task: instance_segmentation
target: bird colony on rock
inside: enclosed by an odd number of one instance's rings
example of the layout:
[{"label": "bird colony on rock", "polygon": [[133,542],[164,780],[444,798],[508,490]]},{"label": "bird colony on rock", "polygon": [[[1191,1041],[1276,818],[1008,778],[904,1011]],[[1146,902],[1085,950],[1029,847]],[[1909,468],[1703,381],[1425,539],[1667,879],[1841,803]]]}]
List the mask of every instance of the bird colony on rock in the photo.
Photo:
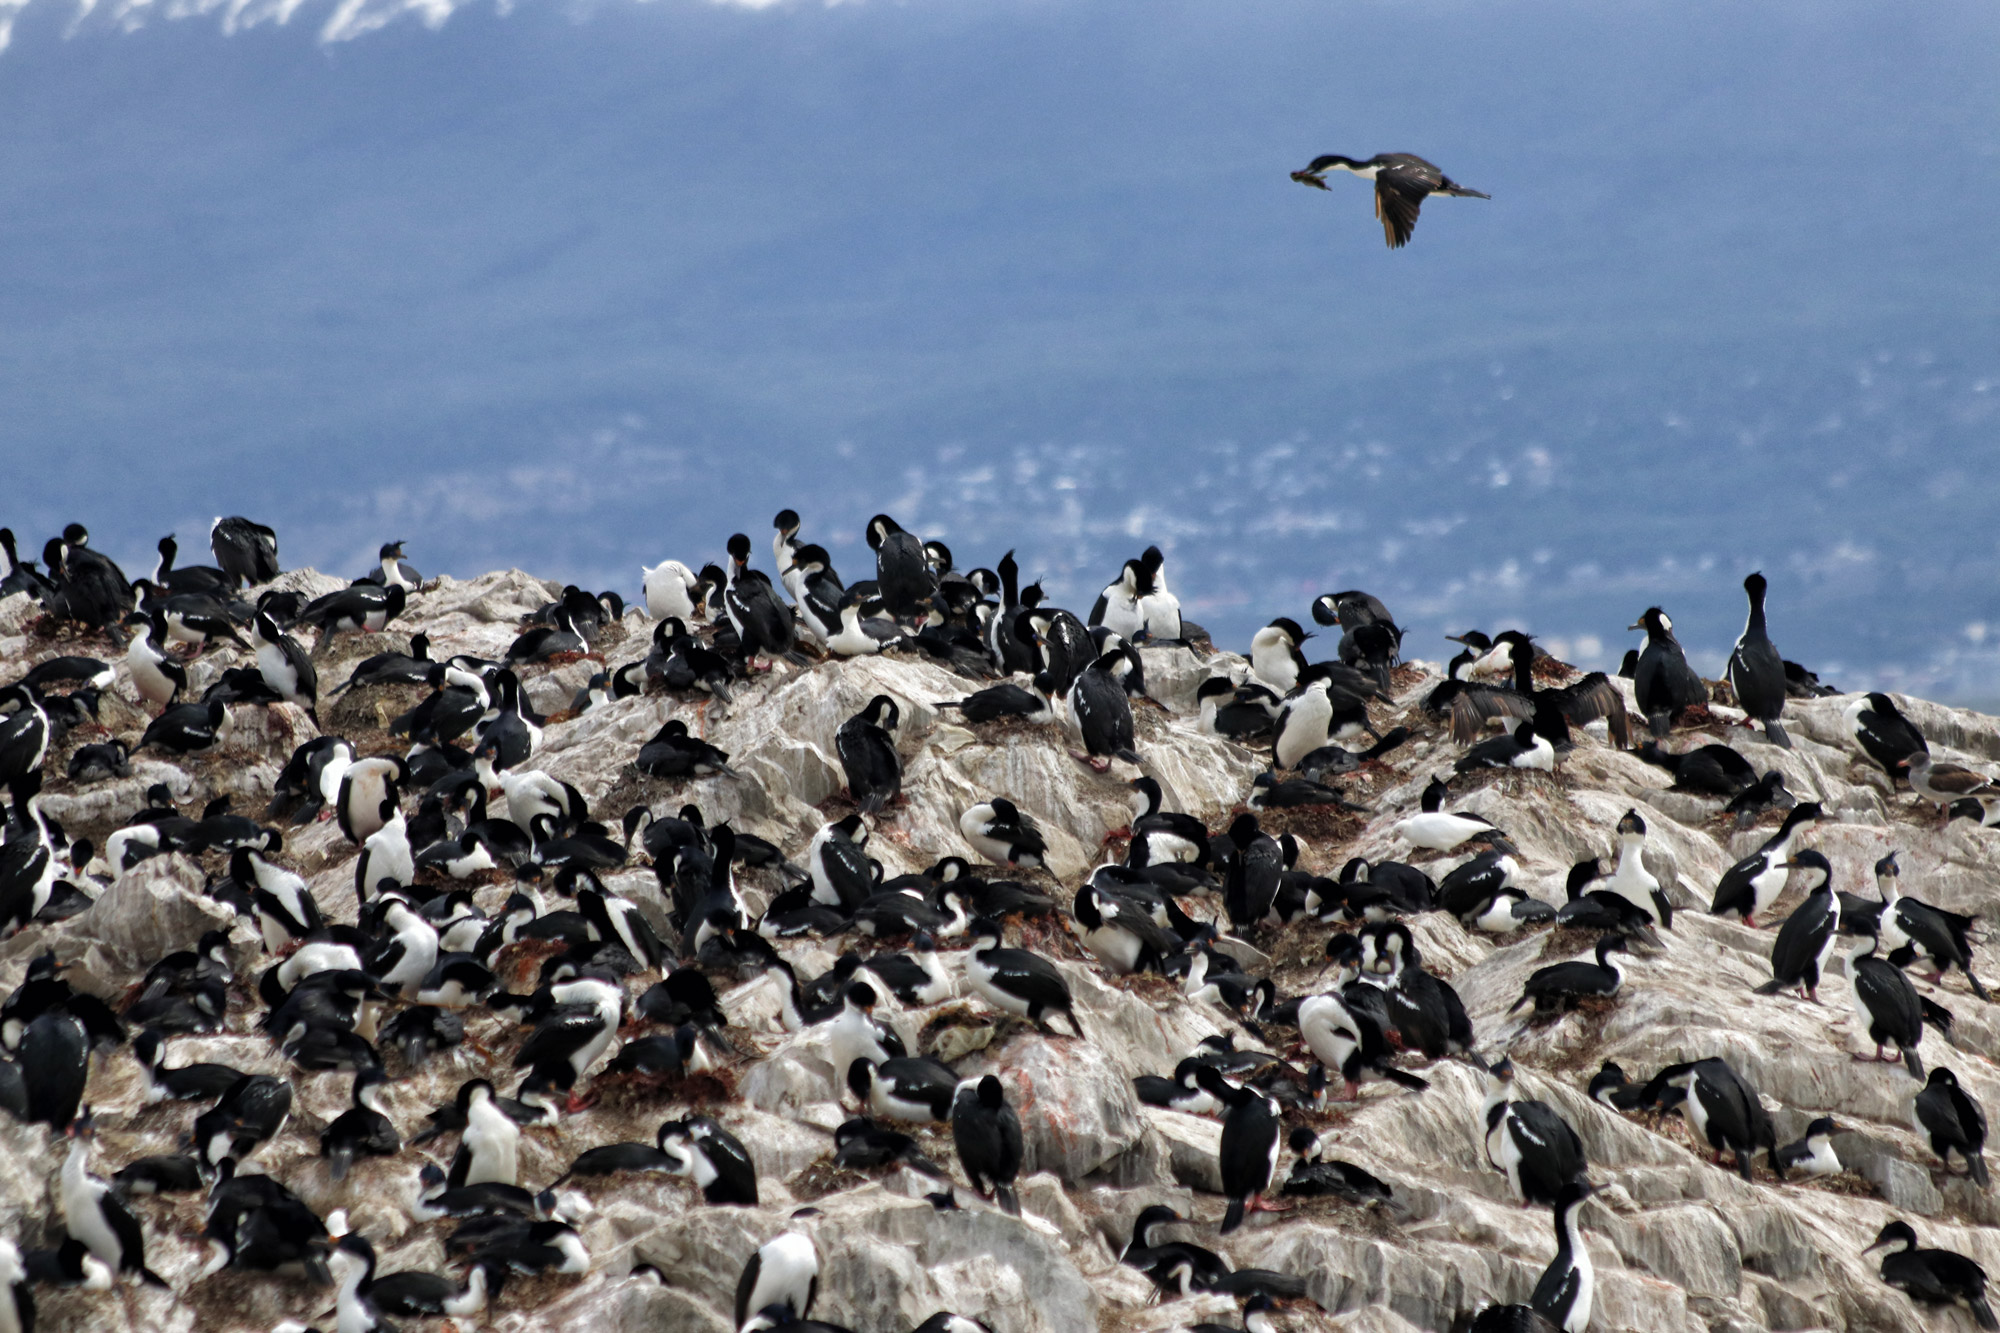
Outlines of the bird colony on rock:
[{"label": "bird colony on rock", "polygon": [[[1183,617],[1158,546],[1128,560],[1081,619],[1022,577],[1014,551],[978,569],[879,514],[864,529],[875,563],[850,585],[785,509],[764,572],[741,534],[720,563],[646,568],[641,602],[509,576],[425,582],[396,541],[352,584],[279,568],[275,533],[240,517],[216,521],[213,567],[179,567],[170,537],[150,578],[130,579],[74,524],[27,563],[3,530],[0,918],[19,975],[0,1009],[0,1089],[16,1176],[0,1199],[0,1330],[42,1327],[253,1328],[328,1317],[344,1333],[443,1318],[521,1328],[603,1326],[629,1306],[655,1327],[1081,1329],[1117,1309],[1131,1327],[1278,1331],[1367,1305],[1389,1326],[1565,1330],[1779,1323],[1901,1328],[1944,1306],[1995,1328],[1976,1260],[1918,1240],[1996,1221],[1983,1154],[1996,1022],[1977,972],[2000,787],[1931,744],[2000,754],[2000,729],[1881,693],[1840,698],[1771,645],[1761,574],[1724,683],[1700,678],[1659,606],[1621,676],[1573,671],[1520,630],[1468,631],[1442,673],[1409,661],[1390,608],[1358,589],[1315,598],[1309,616],[1340,637],[1321,661],[1300,621],[1279,615],[1234,656]],[[1318,159],[1300,180],[1343,169],[1372,178],[1392,246],[1406,240],[1423,193],[1471,194],[1417,159]]]}]

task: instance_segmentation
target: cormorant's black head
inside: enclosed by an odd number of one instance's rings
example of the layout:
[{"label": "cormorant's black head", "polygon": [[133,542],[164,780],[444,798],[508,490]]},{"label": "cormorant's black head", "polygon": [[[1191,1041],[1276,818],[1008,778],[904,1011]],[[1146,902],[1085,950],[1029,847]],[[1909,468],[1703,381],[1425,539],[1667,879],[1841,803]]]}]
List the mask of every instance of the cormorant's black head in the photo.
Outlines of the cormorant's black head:
[{"label": "cormorant's black head", "polygon": [[1311,632],[1304,631],[1296,621],[1286,617],[1279,617],[1270,622],[1266,627],[1277,629],[1289,638],[1295,647],[1314,636]]},{"label": "cormorant's black head", "polygon": [[1780,830],[1781,834],[1789,833],[1807,823],[1816,821],[1822,818],[1824,814],[1823,807],[1817,802],[1805,802],[1795,806],[1788,814]]},{"label": "cormorant's black head", "polygon": [[787,536],[794,535],[799,529],[801,525],[800,517],[793,509],[788,508],[780,510],[772,521],[777,531]]},{"label": "cormorant's black head", "polygon": [[1917,1248],[1917,1236],[1908,1223],[1901,1221],[1892,1221],[1883,1228],[1874,1242],[1864,1249],[1863,1253],[1886,1247],[1893,1247],[1898,1250],[1907,1250]]},{"label": "cormorant's black head", "polygon": [[1900,868],[1897,862],[1897,851],[1892,851],[1875,863],[1874,872],[1878,880],[1897,878],[1900,876]]},{"label": "cormorant's black head", "polygon": [[1185,1220],[1175,1209],[1162,1203],[1146,1206],[1133,1221],[1133,1239],[1142,1246],[1149,1245],[1152,1231],[1160,1226]]},{"label": "cormorant's black head", "polygon": [[747,534],[737,533],[729,537],[726,548],[732,560],[740,567],[748,563],[751,549],[751,544]]},{"label": "cormorant's black head", "polygon": [[889,536],[905,531],[895,520],[886,514],[878,514],[869,520],[866,531],[867,540],[871,549],[878,552]]},{"label": "cormorant's black head", "polygon": [[1650,637],[1663,636],[1670,636],[1672,632],[1672,621],[1660,607],[1654,606],[1648,608],[1634,624],[1628,626],[1628,630],[1637,630],[1644,629]]}]

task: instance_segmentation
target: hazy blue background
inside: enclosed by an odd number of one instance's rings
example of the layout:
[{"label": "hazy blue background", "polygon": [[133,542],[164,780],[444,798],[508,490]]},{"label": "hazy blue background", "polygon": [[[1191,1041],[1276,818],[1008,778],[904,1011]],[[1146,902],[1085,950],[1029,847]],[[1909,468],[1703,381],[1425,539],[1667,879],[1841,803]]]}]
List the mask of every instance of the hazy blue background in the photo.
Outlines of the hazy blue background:
[{"label": "hazy blue background", "polygon": [[[766,553],[771,514],[793,505],[855,578],[868,566],[859,526],[879,508],[989,565],[1009,543],[1078,610],[1129,555],[1158,540],[1189,610],[1228,643],[1322,590],[1359,585],[1386,598],[1428,656],[1444,631],[1523,623],[1583,660],[1614,661],[1639,610],[1661,601],[1697,653],[1720,654],[1741,626],[1743,573],[1768,572],[1779,645],[1832,677],[1981,699],[2000,687],[2000,10],[1988,3],[1335,4],[1280,0],[927,0],[748,7],[681,0],[580,5],[394,0],[0,4],[16,16],[0,79],[0,516],[33,546],[73,517],[133,567],[170,528],[197,548],[212,515],[243,511],[279,527],[285,560],[359,573],[380,541],[401,537],[427,574],[505,565],[635,593],[640,562],[711,559],[739,527]],[[1286,179],[1317,152],[1419,151],[1494,200],[1432,202],[1408,250],[1387,252],[1362,182],[1311,192]]]}]

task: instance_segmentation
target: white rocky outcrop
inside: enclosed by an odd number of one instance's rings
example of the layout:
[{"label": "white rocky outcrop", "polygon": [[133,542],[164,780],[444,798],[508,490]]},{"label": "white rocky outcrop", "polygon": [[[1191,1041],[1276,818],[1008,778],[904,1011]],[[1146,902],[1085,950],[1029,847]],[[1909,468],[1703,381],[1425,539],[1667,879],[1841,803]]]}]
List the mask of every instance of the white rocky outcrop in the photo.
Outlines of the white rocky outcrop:
[{"label": "white rocky outcrop", "polygon": [[[540,1185],[590,1145],[650,1138],[661,1119],[701,1110],[732,1126],[760,1163],[762,1205],[711,1208],[682,1181],[650,1177],[576,1185],[593,1272],[513,1283],[484,1322],[497,1330],[725,1330],[741,1264],[809,1202],[823,1267],[817,1316],[867,1332],[900,1333],[941,1308],[983,1319],[1001,1333],[1169,1328],[1236,1315],[1213,1296],[1150,1306],[1151,1285],[1114,1258],[1141,1206],[1168,1201],[1197,1220],[1176,1232],[1248,1264],[1302,1274],[1316,1303],[1283,1313],[1282,1329],[1437,1330],[1486,1303],[1524,1299],[1555,1247],[1546,1210],[1517,1207],[1483,1157],[1478,1070],[1455,1060],[1430,1065],[1422,1094],[1378,1086],[1311,1119],[1330,1147],[1394,1185],[1391,1209],[1308,1203],[1217,1240],[1216,1121],[1139,1106],[1131,1078],[1170,1070],[1205,1035],[1258,1043],[1228,1016],[1151,977],[1110,979],[1060,932],[1038,942],[1068,975],[1090,1039],[1044,1036],[958,998],[950,1051],[961,1075],[999,1074],[1027,1134],[1019,1220],[975,1200],[942,1128],[918,1132],[927,1151],[957,1179],[961,1210],[939,1214],[923,1197],[936,1183],[907,1170],[871,1178],[831,1169],[831,1130],[854,1111],[818,1036],[780,1031],[768,982],[746,982],[724,998],[741,1061],[720,1081],[663,1090],[609,1089],[595,1106],[523,1136],[523,1177]],[[1549,1101],[1577,1128],[1602,1191],[1582,1215],[1599,1278],[1594,1330],[1933,1329],[1960,1326],[1882,1285],[1864,1248],[1892,1216],[2000,1272],[2000,1201],[1943,1175],[1910,1120],[1915,1083],[1897,1066],[1852,1060],[1864,1047],[1837,961],[1816,1005],[1757,994],[1774,934],[1704,914],[1720,873],[1770,832],[1724,825],[1719,802],[1669,791],[1667,773],[1585,734],[1553,775],[1507,772],[1459,780],[1453,801],[1509,831],[1533,891],[1555,903],[1572,861],[1614,854],[1613,825],[1635,807],[1650,825],[1647,861],[1683,912],[1660,952],[1633,956],[1618,1001],[1522,1029],[1510,1045],[1521,1094]],[[1062,902],[1128,821],[1126,765],[1100,775],[1073,759],[1060,731],[967,727],[937,706],[977,687],[924,660],[895,656],[775,670],[741,686],[730,707],[653,695],[614,702],[549,726],[535,764],[581,790],[606,824],[640,801],[666,814],[688,801],[797,855],[820,824],[847,812],[833,731],[876,693],[898,700],[905,799],[876,819],[869,850],[892,876],[968,851],[957,818],[973,802],[1004,794],[1044,826]],[[1872,897],[1874,860],[1899,850],[1906,893],[1990,920],[2000,902],[2000,830],[1946,825],[1855,750],[1836,697],[1792,704],[1790,752],[1724,720],[1674,738],[1674,749],[1720,740],[1828,811],[1806,841],[1830,857],[1837,887]],[[1652,1124],[1590,1103],[1583,1086],[1606,1058],[1642,1079],[1667,1062],[1721,1055],[1761,1091],[1785,1138],[1827,1113],[1848,1128],[1834,1143],[1851,1172],[1825,1182],[1743,1180],[1694,1149],[1678,1119]],[[255,1159],[321,1211],[342,1206],[379,1249],[383,1270],[444,1267],[443,1225],[413,1223],[405,1209],[421,1152],[361,1163],[337,1185],[316,1155],[318,1129],[347,1106],[348,1075],[293,1072],[239,1010],[224,1035],[174,1040],[174,1061],[212,1059],[292,1077],[299,1093],[292,1126]],[[41,1292],[43,1328],[228,1333],[323,1316],[332,1294],[288,1278],[228,1274],[201,1281],[200,1201],[185,1196],[136,1205],[173,1291]],[[116,1002],[149,961],[231,920],[201,889],[220,866],[172,856],[126,874],[84,915],[0,943],[0,992],[18,983],[30,956],[52,946],[78,983]],[[211,754],[136,763],[132,777],[75,791],[58,775],[74,738],[50,760],[46,808],[98,844],[162,780],[193,807],[223,792],[257,815],[290,748],[314,732],[299,709],[238,706],[232,735]],[[1408,668],[1378,718],[1418,728],[1410,743],[1340,784],[1370,815],[1271,814],[1267,826],[1300,830],[1306,867],[1333,875],[1350,855],[1416,860],[1436,877],[1462,858],[1413,854],[1389,830],[1461,751],[1413,709],[1439,672]],[[1193,687],[1241,659],[1167,647],[1145,651],[1149,682],[1169,709],[1137,708],[1138,750],[1172,805],[1223,827],[1269,758],[1198,731]],[[327,689],[359,658],[428,631],[434,652],[498,655],[554,587],[515,571],[426,588],[387,635],[343,637],[314,650]],[[1410,921],[1429,965],[1459,988],[1488,1055],[1528,972],[1591,943],[1541,930],[1496,942],[1437,912]],[[87,1098],[98,1114],[98,1170],[176,1147],[194,1112],[141,1104],[138,1066],[126,1050],[95,1060]],[[1918,988],[1954,1012],[1953,1041],[1926,1034],[1925,1064],[1947,1063],[1988,1108],[2000,1108],[2000,1014],[1955,975]],[[48,1236],[60,1153],[42,1128],[0,1124],[0,1231],[32,1244]],[[477,1015],[467,1046],[393,1082],[384,1101],[407,1138],[465,1077],[508,1061],[514,1029]],[[676,716],[730,753],[741,776],[668,783],[634,773],[636,746]],[[354,919],[352,850],[330,821],[286,830],[285,853],[334,919]],[[2000,762],[2000,721],[1911,699],[1904,707],[1941,756]],[[390,746],[383,727],[420,692],[359,690],[319,708],[323,722],[372,750]],[[1285,995],[1312,987],[1329,927],[1300,924],[1255,939]],[[45,641],[18,598],[0,605],[6,677],[54,652],[109,652],[105,644]],[[522,672],[537,708],[558,712],[600,663],[584,661]],[[648,626],[634,617],[596,645],[614,665],[644,653]],[[654,914],[664,910],[650,871],[636,863],[607,880]],[[124,684],[103,721],[129,740],[144,717]],[[841,942],[787,944],[803,976],[830,965]],[[237,922],[232,936],[244,975],[266,965],[252,928]],[[224,649],[190,668],[196,690],[234,660]],[[892,1014],[915,1046],[935,1013]],[[642,1261],[667,1274],[665,1286],[626,1277]],[[284,581],[315,592],[336,585],[307,571]],[[781,885],[758,871],[742,881],[759,898]],[[480,887],[490,909],[512,886]]]}]

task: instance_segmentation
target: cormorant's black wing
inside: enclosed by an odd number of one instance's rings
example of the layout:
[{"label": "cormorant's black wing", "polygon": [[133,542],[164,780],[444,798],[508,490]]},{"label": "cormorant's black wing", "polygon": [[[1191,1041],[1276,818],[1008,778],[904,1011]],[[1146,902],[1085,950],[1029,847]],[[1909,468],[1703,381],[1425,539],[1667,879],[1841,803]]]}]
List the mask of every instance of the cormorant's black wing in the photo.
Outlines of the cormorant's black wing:
[{"label": "cormorant's black wing", "polygon": [[1400,248],[1409,242],[1417,221],[1421,203],[1426,191],[1411,189],[1383,175],[1378,175],[1376,182],[1376,213],[1384,228],[1388,248]]}]

